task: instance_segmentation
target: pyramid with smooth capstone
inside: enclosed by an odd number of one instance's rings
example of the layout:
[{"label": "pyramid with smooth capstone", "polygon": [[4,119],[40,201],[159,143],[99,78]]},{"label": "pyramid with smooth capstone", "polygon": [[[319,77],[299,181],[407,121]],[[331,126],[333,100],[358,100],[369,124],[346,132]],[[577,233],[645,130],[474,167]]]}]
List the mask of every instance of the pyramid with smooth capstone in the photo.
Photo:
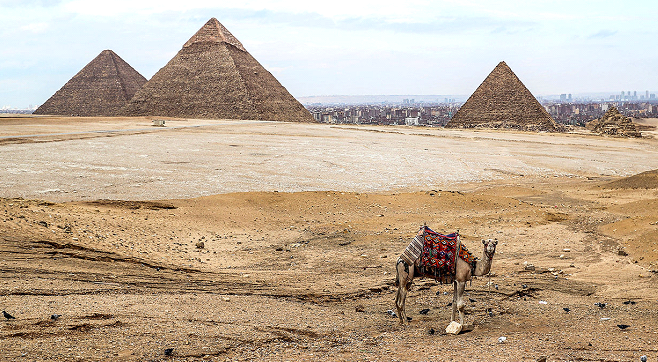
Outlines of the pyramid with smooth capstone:
[{"label": "pyramid with smooth capstone", "polygon": [[313,117],[259,62],[248,53],[244,47],[217,19],[212,18],[184,44],[183,48],[139,90],[124,109],[123,114],[130,116],[160,116],[186,118],[219,119],[244,119],[305,122],[314,122]]}]

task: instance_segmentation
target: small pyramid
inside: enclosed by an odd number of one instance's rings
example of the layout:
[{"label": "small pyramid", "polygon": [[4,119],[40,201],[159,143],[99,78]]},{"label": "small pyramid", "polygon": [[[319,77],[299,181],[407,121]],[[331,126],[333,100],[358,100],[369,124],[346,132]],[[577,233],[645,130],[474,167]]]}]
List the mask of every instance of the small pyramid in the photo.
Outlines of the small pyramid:
[{"label": "small pyramid", "polygon": [[476,127],[491,128],[510,128],[524,130],[543,131],[553,131],[557,129],[556,123],[505,62],[500,62],[480,85],[448,123],[445,127],[452,128],[472,128]]},{"label": "small pyramid", "polygon": [[162,116],[188,118],[223,119],[245,119],[314,122],[313,117],[259,62],[250,55],[239,41],[215,18],[211,19],[184,44],[182,49],[139,90],[122,112],[130,116]]},{"label": "small pyramid", "polygon": [[639,132],[636,126],[631,119],[622,115],[615,106],[611,106],[601,118],[591,121],[586,124],[586,128],[592,131],[600,134],[604,134],[621,137],[642,137],[641,132]]},{"label": "small pyramid", "polygon": [[128,102],[141,86],[145,84],[147,80],[126,62],[111,50],[104,50],[74,76],[60,89],[43,104],[32,113],[39,114],[74,116],[115,116]]}]

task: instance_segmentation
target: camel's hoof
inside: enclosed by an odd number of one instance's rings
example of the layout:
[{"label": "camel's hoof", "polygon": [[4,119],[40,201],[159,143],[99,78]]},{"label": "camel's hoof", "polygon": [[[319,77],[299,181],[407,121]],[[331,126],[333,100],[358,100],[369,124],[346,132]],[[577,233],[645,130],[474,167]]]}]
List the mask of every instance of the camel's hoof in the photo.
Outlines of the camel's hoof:
[{"label": "camel's hoof", "polygon": [[455,321],[452,321],[446,328],[446,333],[455,335],[460,333],[462,329],[462,324],[459,323]]}]

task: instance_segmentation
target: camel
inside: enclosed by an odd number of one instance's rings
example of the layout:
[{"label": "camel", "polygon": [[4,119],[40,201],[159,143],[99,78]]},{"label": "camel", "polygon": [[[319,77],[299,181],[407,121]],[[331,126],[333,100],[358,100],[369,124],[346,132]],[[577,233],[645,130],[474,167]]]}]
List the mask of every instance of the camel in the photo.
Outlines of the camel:
[{"label": "camel", "polygon": [[[454,288],[451,322],[455,320],[456,312],[459,311],[460,324],[464,325],[464,309],[463,294],[465,290],[466,282],[471,280],[473,276],[480,276],[488,274],[490,270],[497,243],[497,239],[490,239],[486,240],[482,240],[484,247],[482,258],[476,261],[473,269],[470,264],[458,257],[456,264],[453,284]],[[418,261],[414,264],[410,265],[401,258],[399,258],[396,264],[396,277],[395,284],[398,288],[396,295],[395,302],[398,316],[402,325],[407,319],[405,311],[405,302],[408,290],[410,289],[414,277],[423,277],[426,275],[416,275],[414,274]]]}]

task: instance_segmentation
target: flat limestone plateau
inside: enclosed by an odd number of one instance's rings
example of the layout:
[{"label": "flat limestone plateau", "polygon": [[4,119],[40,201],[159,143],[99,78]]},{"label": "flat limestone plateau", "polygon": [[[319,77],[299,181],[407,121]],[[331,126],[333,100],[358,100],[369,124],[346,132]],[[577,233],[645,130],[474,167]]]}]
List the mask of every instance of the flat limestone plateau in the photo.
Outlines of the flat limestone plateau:
[{"label": "flat limestone plateau", "polygon": [[[0,321],[0,360],[123,360],[130,361],[199,360],[330,361],[334,360],[533,361],[545,355],[549,361],[633,361],[646,354],[650,361],[658,359],[658,291],[656,287],[658,263],[658,188],[609,188],[610,182],[657,167],[655,139],[625,140],[579,135],[454,131],[411,128],[311,125],[264,122],[168,120],[167,127],[150,127],[150,119],[52,119],[52,128],[43,128],[46,118],[3,121],[0,157],[3,163],[0,208],[0,307],[17,318]],[[436,231],[451,232],[459,229],[469,250],[480,256],[482,237],[499,239],[492,276],[479,278],[467,287],[466,320],[474,329],[456,336],[443,334],[450,318],[451,287],[417,279],[406,303],[411,322],[404,328],[385,311],[393,309],[395,260],[424,221]]]},{"label": "flat limestone plateau", "polygon": [[109,199],[145,200],[194,197],[245,191],[284,191],[335,190],[357,192],[370,192],[386,190],[416,190],[491,180],[563,176],[626,176],[658,168],[658,139],[630,140],[566,134],[544,134],[433,129],[404,127],[348,126],[249,121],[168,120],[165,127],[153,127],[150,118],[95,118],[19,117],[0,119],[0,161],[4,166],[0,171],[0,197],[38,198],[54,201]]}]

